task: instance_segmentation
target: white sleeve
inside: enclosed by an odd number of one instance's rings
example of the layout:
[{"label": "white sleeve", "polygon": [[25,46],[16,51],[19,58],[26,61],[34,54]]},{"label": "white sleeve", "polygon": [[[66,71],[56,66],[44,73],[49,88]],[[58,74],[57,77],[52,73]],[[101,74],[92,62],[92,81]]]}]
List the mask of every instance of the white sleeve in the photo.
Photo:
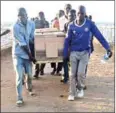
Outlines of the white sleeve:
[{"label": "white sleeve", "polygon": [[64,17],[60,17],[62,18],[59,18],[59,21],[60,31],[63,31],[64,30],[64,26],[67,21],[68,20]]}]

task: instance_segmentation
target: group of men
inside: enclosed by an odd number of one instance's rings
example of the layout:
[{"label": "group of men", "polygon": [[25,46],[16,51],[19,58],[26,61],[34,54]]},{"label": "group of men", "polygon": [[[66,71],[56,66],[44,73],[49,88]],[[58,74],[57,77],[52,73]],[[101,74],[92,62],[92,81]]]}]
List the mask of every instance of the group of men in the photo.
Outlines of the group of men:
[{"label": "group of men", "polygon": [[[56,25],[53,25],[53,27],[57,27],[62,31],[66,33],[66,37],[64,42],[63,57],[63,62],[58,64],[57,70],[57,74],[59,70],[60,72],[62,65],[64,68],[64,76],[61,82],[67,83],[68,79],[70,83],[69,88],[69,93],[68,100],[73,100],[77,97],[82,98],[84,95],[85,81],[86,77],[86,73],[87,67],[91,52],[93,51],[92,46],[92,37],[95,36],[103,46],[106,50],[109,57],[109,59],[112,55],[112,53],[110,47],[108,43],[100,32],[96,26],[94,22],[87,18],[86,13],[86,8],[83,6],[79,6],[77,10],[77,11],[71,8],[73,7],[69,4],[66,4],[64,11],[62,10],[59,11],[59,15],[56,20],[57,20]],[[34,22],[27,19],[27,13],[25,9],[26,8],[20,8],[18,12],[18,19],[13,29],[14,38],[13,39],[13,50],[12,48],[13,61],[16,74],[16,83],[17,101],[17,105],[22,105],[24,101],[23,102],[22,91],[22,82],[24,71],[27,76],[26,87],[29,92],[30,95],[33,95],[32,88],[32,63],[36,64],[35,77],[37,78],[39,73],[39,71],[41,75],[45,74],[43,70],[45,66],[43,63],[40,67],[38,63],[37,65],[36,63],[36,58],[35,60],[34,54],[30,45],[34,45],[34,32],[35,28],[48,28],[50,24],[46,21],[45,16],[43,12],[40,12],[38,17]],[[50,65],[54,68],[52,74],[54,74],[56,70],[56,65],[57,64],[53,63]],[[71,71],[71,73],[69,77],[68,70],[68,64],[70,61]]]},{"label": "group of men", "polygon": [[[72,6],[70,4],[66,4],[64,10],[63,12],[63,10],[59,10],[58,17],[55,18],[52,24],[52,27],[60,29],[60,31],[62,31],[66,33],[67,33],[68,27],[69,24],[76,19],[76,10],[72,9]],[[58,63],[58,67],[57,70],[59,69],[61,72],[63,66],[64,68],[64,75],[62,80],[60,81],[66,84],[69,79],[69,67],[68,69],[69,62],[69,58],[67,59],[63,59],[63,63]],[[94,49],[93,46],[93,37],[92,35],[91,44],[91,53],[92,53]],[[56,64],[54,63],[52,63],[54,69],[52,73],[53,74],[55,73],[56,69]],[[86,18],[92,20],[92,16],[90,14],[89,16],[85,15]],[[86,86],[83,88],[86,89]],[[86,71],[87,73],[87,69],[86,67]]]}]

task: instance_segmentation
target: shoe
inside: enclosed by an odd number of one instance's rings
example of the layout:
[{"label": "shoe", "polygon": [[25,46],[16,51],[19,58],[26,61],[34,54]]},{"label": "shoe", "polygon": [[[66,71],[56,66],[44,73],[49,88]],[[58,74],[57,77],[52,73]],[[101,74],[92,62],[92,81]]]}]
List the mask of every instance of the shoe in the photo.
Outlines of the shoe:
[{"label": "shoe", "polygon": [[56,71],[56,69],[53,69],[53,72],[52,70],[51,75],[54,75]]},{"label": "shoe", "polygon": [[82,89],[86,90],[87,88],[87,86],[83,86],[85,87]]},{"label": "shoe", "polygon": [[65,84],[68,83],[68,80],[63,80],[65,79],[59,81],[62,82]]},{"label": "shoe", "polygon": [[74,96],[70,95],[68,97],[68,101],[74,101]]},{"label": "shoe", "polygon": [[84,90],[82,89],[77,91],[77,96],[75,97],[82,98],[84,95]]},{"label": "shoe", "polygon": [[64,80],[64,76],[62,74],[61,79]]},{"label": "shoe", "polygon": [[58,77],[59,76],[63,75],[61,73],[57,73]]},{"label": "shoe", "polygon": [[34,79],[38,79],[39,78],[38,75],[34,75],[33,77]]},{"label": "shoe", "polygon": [[63,78],[61,81],[60,79],[60,82],[64,82]]},{"label": "shoe", "polygon": [[79,89],[77,88],[76,90],[75,97],[78,97]]},{"label": "shoe", "polygon": [[18,100],[16,103],[18,107],[21,107],[24,103],[24,101],[22,100]]},{"label": "shoe", "polygon": [[29,93],[30,96],[34,96],[35,94],[35,92],[34,94],[31,90]]},{"label": "shoe", "polygon": [[61,76],[62,74],[60,72],[56,72],[56,75]]},{"label": "shoe", "polygon": [[[83,90],[87,90],[87,86],[85,85],[83,88]],[[76,87],[77,88],[78,88],[77,84]]]}]

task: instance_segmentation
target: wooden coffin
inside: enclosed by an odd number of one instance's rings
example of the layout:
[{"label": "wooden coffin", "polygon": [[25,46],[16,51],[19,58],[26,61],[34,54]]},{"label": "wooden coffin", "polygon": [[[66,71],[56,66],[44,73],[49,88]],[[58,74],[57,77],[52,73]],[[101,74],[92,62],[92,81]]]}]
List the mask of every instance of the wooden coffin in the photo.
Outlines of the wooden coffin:
[{"label": "wooden coffin", "polygon": [[45,58],[57,58],[62,56],[63,45],[65,36],[66,35],[62,32],[57,31],[57,33],[54,29],[50,29],[49,27],[48,31],[44,32],[43,32],[44,31],[46,30],[44,28],[43,31],[41,30],[43,29],[39,30],[38,31],[40,32],[35,32],[35,47],[36,57],[37,61],[39,58],[39,60]]}]

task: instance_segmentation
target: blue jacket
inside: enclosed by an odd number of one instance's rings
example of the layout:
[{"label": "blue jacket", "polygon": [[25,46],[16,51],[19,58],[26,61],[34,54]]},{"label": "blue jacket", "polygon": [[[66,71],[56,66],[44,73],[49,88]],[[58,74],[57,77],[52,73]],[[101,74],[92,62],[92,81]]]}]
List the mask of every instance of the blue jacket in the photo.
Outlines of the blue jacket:
[{"label": "blue jacket", "polygon": [[70,44],[70,51],[77,51],[82,52],[80,51],[85,51],[85,50],[89,52],[92,50],[90,50],[91,48],[91,38],[92,38],[91,34],[95,36],[102,45],[106,50],[110,49],[110,47],[108,43],[103,36],[96,26],[91,20],[85,19],[84,23],[80,26],[76,24],[76,20],[73,22],[69,24],[69,26],[67,34],[64,42],[64,46],[63,55],[64,57],[68,57],[68,49]]},{"label": "blue jacket", "polygon": [[14,37],[13,38],[13,42],[12,53],[13,57],[18,56],[25,59],[29,59],[29,57],[27,53],[23,50],[21,46],[27,45],[29,50],[30,50],[29,43],[31,43],[29,42],[34,43],[33,40],[34,40],[34,36],[35,26],[34,22],[30,21],[28,21],[26,27],[22,24],[21,23],[20,21],[17,21],[13,28],[13,33]]}]

